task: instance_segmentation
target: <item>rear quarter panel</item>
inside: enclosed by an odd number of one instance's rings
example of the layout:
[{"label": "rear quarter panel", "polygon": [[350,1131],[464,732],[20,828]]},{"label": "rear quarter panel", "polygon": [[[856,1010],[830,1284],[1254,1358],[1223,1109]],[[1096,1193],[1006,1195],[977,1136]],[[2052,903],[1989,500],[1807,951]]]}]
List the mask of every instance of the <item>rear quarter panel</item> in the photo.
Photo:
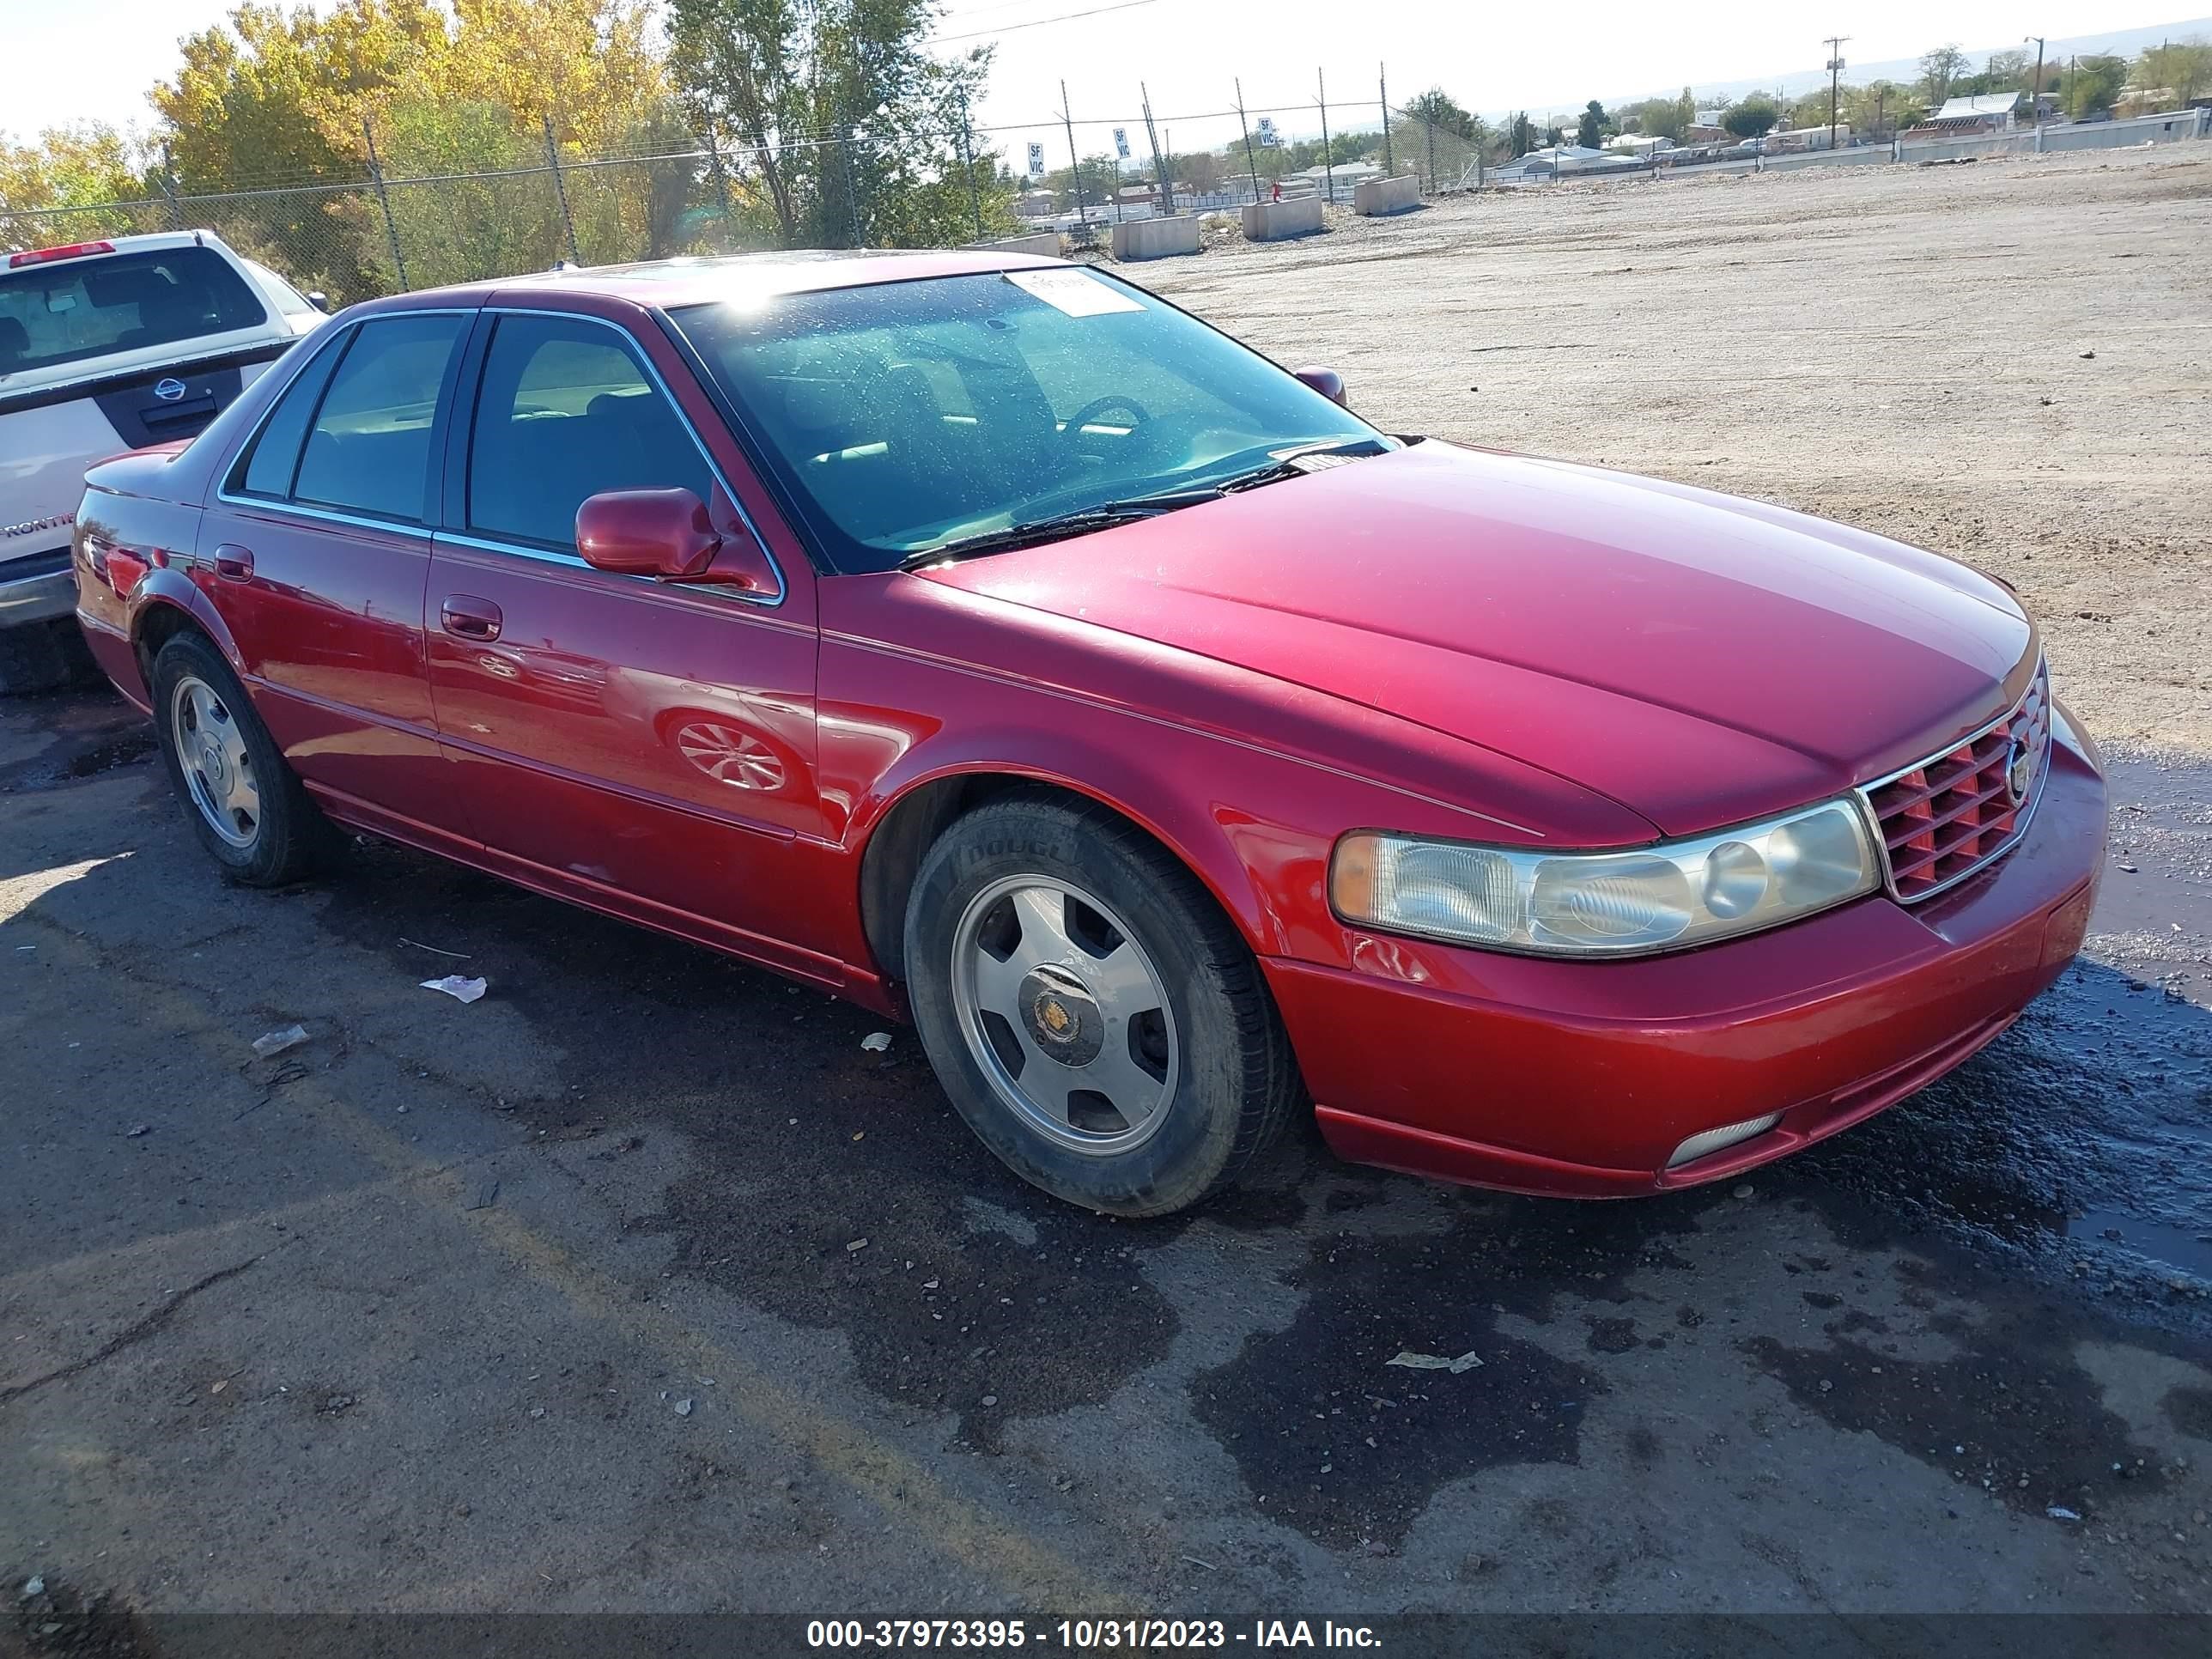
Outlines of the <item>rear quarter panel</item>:
[{"label": "rear quarter panel", "polygon": [[155,450],[94,467],[79,504],[73,545],[78,593],[77,617],[96,659],[123,695],[143,708],[149,706],[149,690],[133,643],[151,610],[166,605],[193,617],[237,666],[238,653],[219,614],[193,579],[202,512],[196,500],[175,500],[167,491],[177,460],[174,452]]}]

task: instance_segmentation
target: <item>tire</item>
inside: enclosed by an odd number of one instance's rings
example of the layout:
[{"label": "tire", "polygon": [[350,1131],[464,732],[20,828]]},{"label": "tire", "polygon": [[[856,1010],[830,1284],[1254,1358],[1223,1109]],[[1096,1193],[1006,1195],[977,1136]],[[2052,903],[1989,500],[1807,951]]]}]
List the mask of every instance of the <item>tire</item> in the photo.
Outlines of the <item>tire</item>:
[{"label": "tire", "polygon": [[907,902],[903,945],[911,1009],[925,1048],[953,1105],[990,1151],[1024,1181],[1093,1212],[1139,1218],[1182,1210],[1231,1185],[1273,1139],[1304,1094],[1289,1042],[1253,957],[1226,916],[1190,872],[1153,842],[1106,810],[1040,794],[1012,797],[978,808],[950,824],[927,853]]},{"label": "tire", "polygon": [[166,769],[199,840],[228,879],[246,886],[276,887],[296,882],[314,872],[331,842],[331,831],[252,707],[249,697],[221,653],[204,635],[187,629],[173,636],[155,658],[151,680],[158,744]]},{"label": "tire", "polygon": [[0,696],[23,696],[57,690],[71,683],[76,665],[66,653],[61,626],[75,632],[76,624],[72,620],[62,625],[45,621],[0,629]]}]

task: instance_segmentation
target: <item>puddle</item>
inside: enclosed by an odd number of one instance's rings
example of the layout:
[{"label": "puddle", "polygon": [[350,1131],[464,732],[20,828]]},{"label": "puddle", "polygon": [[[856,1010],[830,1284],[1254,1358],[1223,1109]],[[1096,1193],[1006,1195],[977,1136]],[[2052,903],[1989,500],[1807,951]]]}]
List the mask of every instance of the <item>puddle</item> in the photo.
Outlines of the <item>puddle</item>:
[{"label": "puddle", "polygon": [[151,723],[114,695],[73,694],[15,699],[6,708],[0,732],[0,793],[21,793],[55,788],[143,761],[155,752]]},{"label": "puddle", "polygon": [[2177,1267],[2208,1283],[2212,1283],[2212,1233],[2149,1220],[2118,1210],[2092,1209],[2068,1222],[2064,1231],[2069,1237],[2093,1241],[2163,1266]]}]

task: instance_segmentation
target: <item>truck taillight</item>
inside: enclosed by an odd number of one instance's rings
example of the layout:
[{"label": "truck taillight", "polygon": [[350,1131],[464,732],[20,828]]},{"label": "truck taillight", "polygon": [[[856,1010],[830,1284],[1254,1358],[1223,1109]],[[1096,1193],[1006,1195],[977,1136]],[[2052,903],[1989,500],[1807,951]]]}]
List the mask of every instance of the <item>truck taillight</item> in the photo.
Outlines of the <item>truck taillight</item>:
[{"label": "truck taillight", "polygon": [[95,253],[114,252],[113,244],[106,240],[97,240],[15,252],[9,256],[9,264],[10,269]]}]

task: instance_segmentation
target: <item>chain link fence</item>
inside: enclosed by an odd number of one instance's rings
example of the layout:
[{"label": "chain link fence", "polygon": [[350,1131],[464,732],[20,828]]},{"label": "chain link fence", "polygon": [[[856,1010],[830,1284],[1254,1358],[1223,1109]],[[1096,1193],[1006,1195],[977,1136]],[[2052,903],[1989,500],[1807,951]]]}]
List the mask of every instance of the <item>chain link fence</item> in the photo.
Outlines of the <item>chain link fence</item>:
[{"label": "chain link fence", "polygon": [[[0,246],[39,247],[143,233],[204,228],[335,307],[384,294],[545,270],[563,260],[592,265],[775,246],[774,222],[747,155],[693,142],[678,129],[676,144],[647,154],[573,159],[552,142],[515,134],[511,125],[470,149],[467,166],[400,175],[378,159],[380,134],[365,129],[370,158],[361,179],[186,194],[169,187],[143,199],[29,210],[0,208]],[[1188,116],[1075,117],[964,133],[963,154],[1006,155],[1017,170],[1000,174],[994,226],[1012,224],[1004,204],[1037,183],[1039,147],[1061,158],[1049,171],[1066,182],[1050,213],[1023,215],[1030,222],[1092,223],[1160,210],[1162,180],[1171,185],[1171,211],[1208,210],[1268,194],[1287,172],[1319,156],[1348,167],[1354,155],[1395,174],[1415,173],[1427,195],[1477,187],[1484,174],[1481,147],[1469,137],[1376,100],[1334,105],[1322,100],[1249,109],[1239,105]],[[866,215],[849,206],[888,159],[876,139],[811,140],[807,148],[844,154],[819,162],[819,175],[842,193],[845,239],[867,240]],[[941,216],[950,240],[983,232],[988,208],[971,185],[955,211]],[[1350,199],[1351,182],[1316,179],[1339,202]]]}]

